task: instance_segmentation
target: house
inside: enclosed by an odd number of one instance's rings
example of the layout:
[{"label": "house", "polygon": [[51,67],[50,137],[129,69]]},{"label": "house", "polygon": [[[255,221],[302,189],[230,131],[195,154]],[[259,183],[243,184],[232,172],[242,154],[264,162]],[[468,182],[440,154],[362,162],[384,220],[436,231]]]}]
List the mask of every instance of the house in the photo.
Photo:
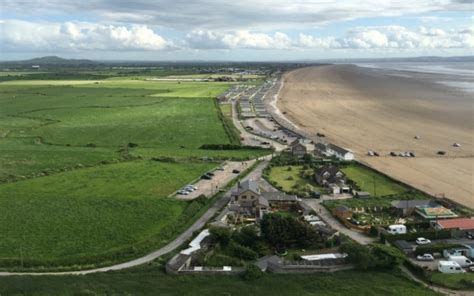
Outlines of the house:
[{"label": "house", "polygon": [[289,195],[283,192],[278,191],[276,192],[263,192],[261,198],[265,200],[268,204],[270,208],[289,209],[294,206],[298,205],[300,200],[296,195]]},{"label": "house", "polygon": [[326,156],[326,150],[327,148],[325,144],[319,142],[314,145],[315,148],[314,153],[317,156]]},{"label": "house", "polygon": [[304,155],[309,153],[309,152],[314,150],[314,146],[310,140],[306,139],[299,138],[290,143],[290,150],[292,155],[300,157],[304,156]]},{"label": "house", "polygon": [[347,161],[354,160],[354,155],[352,151],[343,148],[332,144],[328,144],[326,148],[326,155],[329,156],[335,156],[337,159]]},{"label": "house", "polygon": [[435,228],[439,230],[444,229],[449,229],[470,230],[474,230],[474,219],[468,218],[458,218],[454,219],[446,219],[434,221],[432,222]]},{"label": "house", "polygon": [[192,260],[198,251],[204,250],[208,248],[211,242],[211,238],[209,230],[205,229],[198,234],[190,243],[188,248],[182,251],[171,258],[167,263],[165,268],[167,273],[177,274],[183,270],[191,267]]},{"label": "house", "polygon": [[346,179],[344,174],[337,166],[329,164],[323,166],[316,169],[315,172],[314,176],[316,183],[322,186],[327,186],[330,184],[345,183],[345,179]]},{"label": "house", "polygon": [[252,180],[248,180],[238,184],[237,188],[231,195],[232,200],[229,206],[229,211],[234,212],[238,219],[260,219],[273,208],[284,209],[288,209],[299,204],[300,199],[295,195],[289,195],[283,192],[261,192],[257,182]]},{"label": "house", "polygon": [[392,211],[396,214],[400,216],[408,216],[412,215],[417,208],[428,207],[435,207],[440,206],[438,203],[432,200],[396,200],[398,201],[393,201],[391,204]]}]

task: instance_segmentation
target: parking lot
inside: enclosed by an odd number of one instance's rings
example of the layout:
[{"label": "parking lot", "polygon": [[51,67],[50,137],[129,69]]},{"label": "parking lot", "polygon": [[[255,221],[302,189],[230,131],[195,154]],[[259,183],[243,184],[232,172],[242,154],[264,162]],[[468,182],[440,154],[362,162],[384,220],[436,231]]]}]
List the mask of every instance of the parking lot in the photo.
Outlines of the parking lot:
[{"label": "parking lot", "polygon": [[214,175],[211,180],[201,179],[192,184],[199,188],[192,192],[187,195],[183,195],[177,194],[176,198],[184,200],[190,200],[194,199],[203,194],[207,197],[210,197],[235,178],[240,175],[232,172],[234,169],[242,172],[254,164],[255,160],[240,162],[227,162],[222,166],[223,170],[213,170],[212,172]]}]

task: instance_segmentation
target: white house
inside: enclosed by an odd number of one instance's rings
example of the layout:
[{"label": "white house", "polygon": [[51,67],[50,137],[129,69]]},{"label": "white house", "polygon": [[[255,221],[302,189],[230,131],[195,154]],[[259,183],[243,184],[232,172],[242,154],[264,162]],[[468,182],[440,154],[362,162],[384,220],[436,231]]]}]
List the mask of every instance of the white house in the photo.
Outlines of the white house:
[{"label": "white house", "polygon": [[347,161],[354,160],[354,155],[352,151],[348,150],[332,144],[328,144],[326,148],[326,154],[329,156],[334,156],[338,158],[339,160],[343,160]]}]

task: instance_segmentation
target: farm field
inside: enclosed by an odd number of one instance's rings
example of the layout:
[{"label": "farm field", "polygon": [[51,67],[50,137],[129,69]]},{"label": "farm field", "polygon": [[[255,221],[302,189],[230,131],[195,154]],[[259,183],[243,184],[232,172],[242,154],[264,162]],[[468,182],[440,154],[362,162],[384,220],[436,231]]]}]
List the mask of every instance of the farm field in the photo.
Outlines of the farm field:
[{"label": "farm field", "polygon": [[369,192],[371,196],[383,196],[403,193],[409,189],[402,185],[401,185],[378,173],[365,167],[357,165],[352,165],[341,169],[347,177],[353,181],[359,187],[361,191]]},{"label": "farm field", "polygon": [[[229,84],[201,82],[184,83],[148,81],[121,77],[116,79],[94,80],[16,80],[0,82],[0,202],[0,207],[6,214],[0,216],[0,265],[18,268],[22,259],[24,267],[41,266],[53,267],[94,266],[136,257],[160,246],[176,236],[206,204],[180,201],[165,197],[218,164],[214,162],[201,162],[201,157],[246,159],[264,155],[269,151],[249,150],[208,150],[198,149],[205,144],[232,144],[213,98],[227,88]],[[174,162],[167,162],[164,158],[173,158]]]},{"label": "farm field", "polygon": [[156,291],[160,291],[160,295],[280,295],[284,296],[303,295],[307,296],[312,295],[334,296],[345,295],[388,295],[434,296],[438,294],[416,283],[409,280],[398,272],[372,272],[350,271],[327,274],[296,275],[288,274],[283,275],[273,274],[266,274],[261,278],[251,281],[246,281],[236,276],[170,276],[161,271],[159,267],[150,266],[134,270],[82,276],[54,276],[38,277],[32,276],[10,277],[5,278],[0,281],[0,291],[5,294],[42,295],[67,295],[96,294],[103,295],[125,294],[156,295]]}]

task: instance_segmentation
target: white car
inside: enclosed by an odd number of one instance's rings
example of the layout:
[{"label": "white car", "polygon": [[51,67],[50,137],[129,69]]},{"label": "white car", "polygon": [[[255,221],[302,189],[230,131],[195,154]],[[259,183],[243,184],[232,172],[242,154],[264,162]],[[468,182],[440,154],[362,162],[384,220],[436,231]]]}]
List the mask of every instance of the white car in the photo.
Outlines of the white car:
[{"label": "white car", "polygon": [[420,255],[416,257],[418,259],[416,260],[423,261],[434,261],[434,259],[433,255],[429,254],[422,254],[424,255]]},{"label": "white car", "polygon": [[181,190],[176,193],[179,195],[189,195],[189,192],[187,191]]},{"label": "white car", "polygon": [[431,243],[432,242],[428,239],[421,237],[420,237],[416,239],[416,244],[421,245],[426,245]]}]

